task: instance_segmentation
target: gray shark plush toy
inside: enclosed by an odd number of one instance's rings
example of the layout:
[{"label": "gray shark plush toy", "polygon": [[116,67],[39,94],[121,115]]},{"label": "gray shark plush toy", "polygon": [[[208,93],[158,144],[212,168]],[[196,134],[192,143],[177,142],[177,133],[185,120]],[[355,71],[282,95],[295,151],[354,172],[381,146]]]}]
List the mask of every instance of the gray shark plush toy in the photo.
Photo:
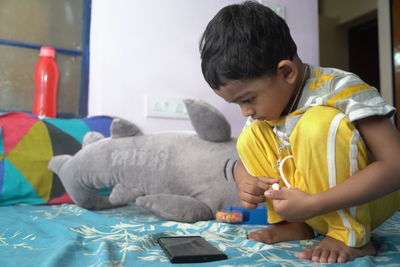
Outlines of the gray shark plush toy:
[{"label": "gray shark plush toy", "polygon": [[[77,205],[90,209],[106,209],[120,206],[133,202],[165,219],[186,222],[193,222],[213,219],[217,211],[223,209],[227,206],[239,206],[239,201],[233,173],[237,156],[235,148],[236,140],[230,137],[230,125],[222,114],[212,106],[202,100],[186,99],[184,102],[196,133],[178,132],[151,134],[143,134],[133,123],[120,119],[114,119],[111,126],[111,138],[105,138],[99,133],[91,132],[85,136],[82,149],[73,156],[67,155],[56,156],[49,162],[49,168],[59,176],[68,194]],[[98,191],[104,188],[113,188],[109,196],[99,196]]]}]

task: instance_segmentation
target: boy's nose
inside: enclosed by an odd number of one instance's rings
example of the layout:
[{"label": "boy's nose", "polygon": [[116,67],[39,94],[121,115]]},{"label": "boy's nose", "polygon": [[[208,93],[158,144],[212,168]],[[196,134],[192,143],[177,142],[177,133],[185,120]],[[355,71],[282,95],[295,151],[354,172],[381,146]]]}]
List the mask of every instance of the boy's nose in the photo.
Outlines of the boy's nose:
[{"label": "boy's nose", "polygon": [[255,110],[252,108],[244,106],[241,106],[241,110],[244,116],[247,117],[251,116],[255,114]]}]

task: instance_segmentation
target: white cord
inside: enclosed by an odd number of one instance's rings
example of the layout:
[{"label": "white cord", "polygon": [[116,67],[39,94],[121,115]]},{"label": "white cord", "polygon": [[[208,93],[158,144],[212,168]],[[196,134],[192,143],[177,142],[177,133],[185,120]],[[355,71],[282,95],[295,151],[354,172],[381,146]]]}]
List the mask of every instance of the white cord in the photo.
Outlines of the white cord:
[{"label": "white cord", "polygon": [[291,188],[291,186],[287,180],[283,171],[283,166],[286,160],[290,158],[293,158],[293,155],[289,155],[282,159],[282,160],[279,165],[279,171],[280,175],[284,182],[287,188]]}]

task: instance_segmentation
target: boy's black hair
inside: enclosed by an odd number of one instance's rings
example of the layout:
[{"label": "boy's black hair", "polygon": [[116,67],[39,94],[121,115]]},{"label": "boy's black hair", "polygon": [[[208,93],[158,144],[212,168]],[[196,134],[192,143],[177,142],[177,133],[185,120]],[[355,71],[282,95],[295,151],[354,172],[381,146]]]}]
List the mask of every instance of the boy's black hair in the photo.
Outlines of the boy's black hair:
[{"label": "boy's black hair", "polygon": [[280,61],[286,59],[292,60],[297,54],[297,47],[290,34],[290,31],[285,21],[273,11],[269,8],[261,4],[251,1],[247,1],[243,3],[227,6],[221,9],[209,23],[201,38],[200,44],[201,62],[202,71],[205,79],[212,88],[216,89],[226,84],[225,80],[242,80],[254,78],[262,76],[266,74],[275,74],[277,70],[277,66]]}]

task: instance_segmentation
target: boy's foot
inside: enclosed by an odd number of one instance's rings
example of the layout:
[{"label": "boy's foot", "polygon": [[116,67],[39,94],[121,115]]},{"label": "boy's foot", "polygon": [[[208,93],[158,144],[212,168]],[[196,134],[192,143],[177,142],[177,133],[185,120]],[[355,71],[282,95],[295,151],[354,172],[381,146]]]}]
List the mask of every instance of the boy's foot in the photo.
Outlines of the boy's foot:
[{"label": "boy's foot", "polygon": [[310,239],[314,238],[314,233],[311,227],[309,227],[306,223],[300,222],[288,222],[284,221],[270,226],[266,228],[262,229],[249,233],[248,238],[252,240],[264,243],[269,244],[277,243],[286,241],[299,240]]},{"label": "boy's foot", "polygon": [[371,242],[368,243],[362,247],[358,248],[349,247],[340,241],[330,237],[326,236],[320,243],[314,245],[307,248],[302,252],[298,253],[297,256],[299,259],[312,260],[313,262],[326,263],[343,263],[354,259],[359,257],[368,256],[373,256],[376,254],[376,250]]}]

